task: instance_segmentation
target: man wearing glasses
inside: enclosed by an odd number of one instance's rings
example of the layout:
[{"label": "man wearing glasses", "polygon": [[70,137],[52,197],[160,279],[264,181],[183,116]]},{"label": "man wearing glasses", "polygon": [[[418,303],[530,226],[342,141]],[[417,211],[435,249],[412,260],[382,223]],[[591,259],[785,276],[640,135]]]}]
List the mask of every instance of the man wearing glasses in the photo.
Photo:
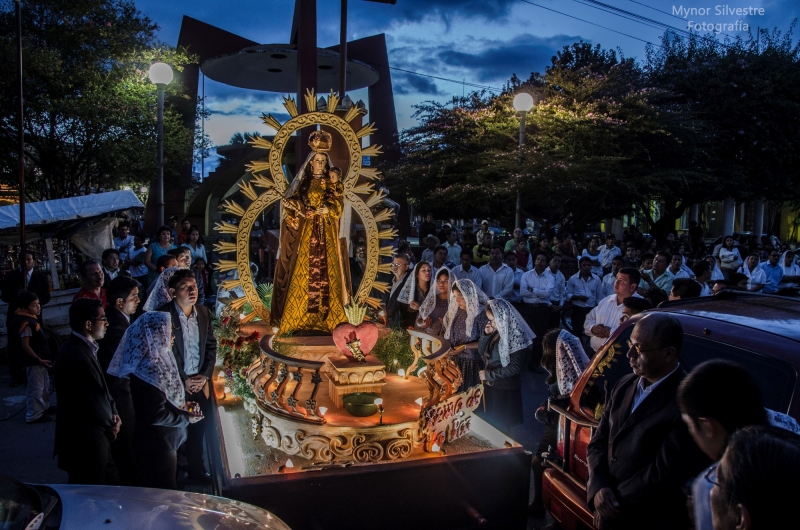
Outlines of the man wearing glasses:
[{"label": "man wearing glasses", "polygon": [[410,317],[413,325],[413,316],[409,317],[407,310],[408,306],[398,301],[398,297],[402,291],[405,284],[409,278],[409,262],[407,257],[402,254],[396,254],[393,258],[391,266],[393,276],[390,293],[386,305],[386,314],[387,322],[391,324],[396,323],[406,326],[409,322]]},{"label": "man wearing glasses", "polygon": [[637,323],[631,335],[627,357],[633,373],[621,378],[610,393],[602,417],[589,445],[587,453],[589,476],[587,487],[587,503],[594,512],[595,528],[632,529],[636,528],[665,529],[686,528],[690,526],[685,505],[684,485],[710,463],[694,442],[681,418],[676,397],[678,387],[685,374],[680,366],[679,356],[683,341],[683,331],[680,323],[673,315],[654,313],[645,316]]},{"label": "man wearing glasses", "polygon": [[769,260],[761,264],[760,267],[764,270],[767,280],[761,292],[769,294],[777,292],[783,277],[783,270],[779,262],[780,258],[780,254],[778,250],[773,249],[769,255]]},{"label": "man wearing glasses", "polygon": [[121,421],[114,401],[109,392],[103,372],[97,359],[98,345],[96,341],[103,338],[106,332],[108,322],[100,299],[80,298],[72,303],[69,310],[69,322],[72,333],[60,349],[54,368],[58,406],[56,414],[56,425],[54,454],[58,455],[58,467],[68,473],[68,484],[119,484],[118,472],[111,454],[110,445],[120,431]]}]

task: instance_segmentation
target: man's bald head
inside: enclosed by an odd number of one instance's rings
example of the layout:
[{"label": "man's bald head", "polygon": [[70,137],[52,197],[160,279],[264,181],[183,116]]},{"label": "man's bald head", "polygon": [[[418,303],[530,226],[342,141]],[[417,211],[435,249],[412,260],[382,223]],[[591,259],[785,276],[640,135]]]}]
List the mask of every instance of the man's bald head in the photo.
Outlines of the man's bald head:
[{"label": "man's bald head", "polygon": [[650,348],[662,348],[671,347],[675,349],[678,356],[682,348],[683,340],[683,331],[679,320],[672,315],[666,313],[656,312],[647,315],[640,319],[635,328],[646,341],[641,344]]}]

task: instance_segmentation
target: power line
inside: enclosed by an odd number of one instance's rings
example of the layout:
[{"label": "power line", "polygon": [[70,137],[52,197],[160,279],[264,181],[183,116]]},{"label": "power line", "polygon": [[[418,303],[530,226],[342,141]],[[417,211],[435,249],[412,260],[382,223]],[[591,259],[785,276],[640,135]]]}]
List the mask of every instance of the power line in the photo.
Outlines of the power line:
[{"label": "power line", "polygon": [[548,7],[537,4],[528,0],[519,0],[522,2],[537,7],[560,14],[561,15],[604,29],[654,46],[661,46],[659,45],[638,37],[598,24],[589,21]]}]

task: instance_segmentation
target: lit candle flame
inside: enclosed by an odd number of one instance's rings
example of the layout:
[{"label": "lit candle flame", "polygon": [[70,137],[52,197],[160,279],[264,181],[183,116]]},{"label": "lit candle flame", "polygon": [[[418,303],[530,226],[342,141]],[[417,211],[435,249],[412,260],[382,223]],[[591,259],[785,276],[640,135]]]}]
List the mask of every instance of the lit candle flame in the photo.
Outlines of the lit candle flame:
[{"label": "lit candle flame", "polygon": [[423,404],[423,399],[422,397],[415,399],[415,403],[417,403],[421,408]]},{"label": "lit candle flame", "polygon": [[325,407],[320,407],[319,409],[321,417],[322,416],[324,416],[327,411],[327,408]]},{"label": "lit candle flame", "polygon": [[431,451],[434,452],[439,452],[440,448],[440,446],[436,443],[435,442],[432,446]]},{"label": "lit candle flame", "polygon": [[377,398],[374,400],[374,404],[379,406],[382,405],[383,401],[382,398]]},{"label": "lit candle flame", "polygon": [[227,387],[227,386],[223,388],[223,392],[226,394],[230,394],[231,392],[231,391],[230,387]]},{"label": "lit candle flame", "polygon": [[241,320],[243,320],[245,318],[245,314],[244,313],[240,313],[239,318]]},{"label": "lit candle flame", "polygon": [[405,377],[405,370],[403,369],[399,369],[397,373],[399,377]]},{"label": "lit candle flame", "polygon": [[279,328],[277,327],[273,327],[272,330],[273,334],[277,335],[279,331]]},{"label": "lit candle flame", "polygon": [[286,464],[285,462],[285,467],[288,468],[293,468],[294,466],[294,465],[290,459],[287,459]]}]

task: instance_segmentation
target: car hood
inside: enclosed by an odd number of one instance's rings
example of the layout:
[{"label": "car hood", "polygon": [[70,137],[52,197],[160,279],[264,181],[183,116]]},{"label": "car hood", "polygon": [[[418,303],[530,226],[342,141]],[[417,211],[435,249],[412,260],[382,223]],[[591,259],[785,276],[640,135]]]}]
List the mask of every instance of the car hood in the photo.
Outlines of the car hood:
[{"label": "car hood", "polygon": [[236,530],[253,529],[289,530],[285,523],[267,511],[249,504],[224,498],[194,493],[169,490],[115,486],[48,485],[57,492],[61,500],[62,514],[61,528],[67,530],[77,528],[84,530],[100,529],[107,530],[135,529],[139,530],[194,529]]}]

